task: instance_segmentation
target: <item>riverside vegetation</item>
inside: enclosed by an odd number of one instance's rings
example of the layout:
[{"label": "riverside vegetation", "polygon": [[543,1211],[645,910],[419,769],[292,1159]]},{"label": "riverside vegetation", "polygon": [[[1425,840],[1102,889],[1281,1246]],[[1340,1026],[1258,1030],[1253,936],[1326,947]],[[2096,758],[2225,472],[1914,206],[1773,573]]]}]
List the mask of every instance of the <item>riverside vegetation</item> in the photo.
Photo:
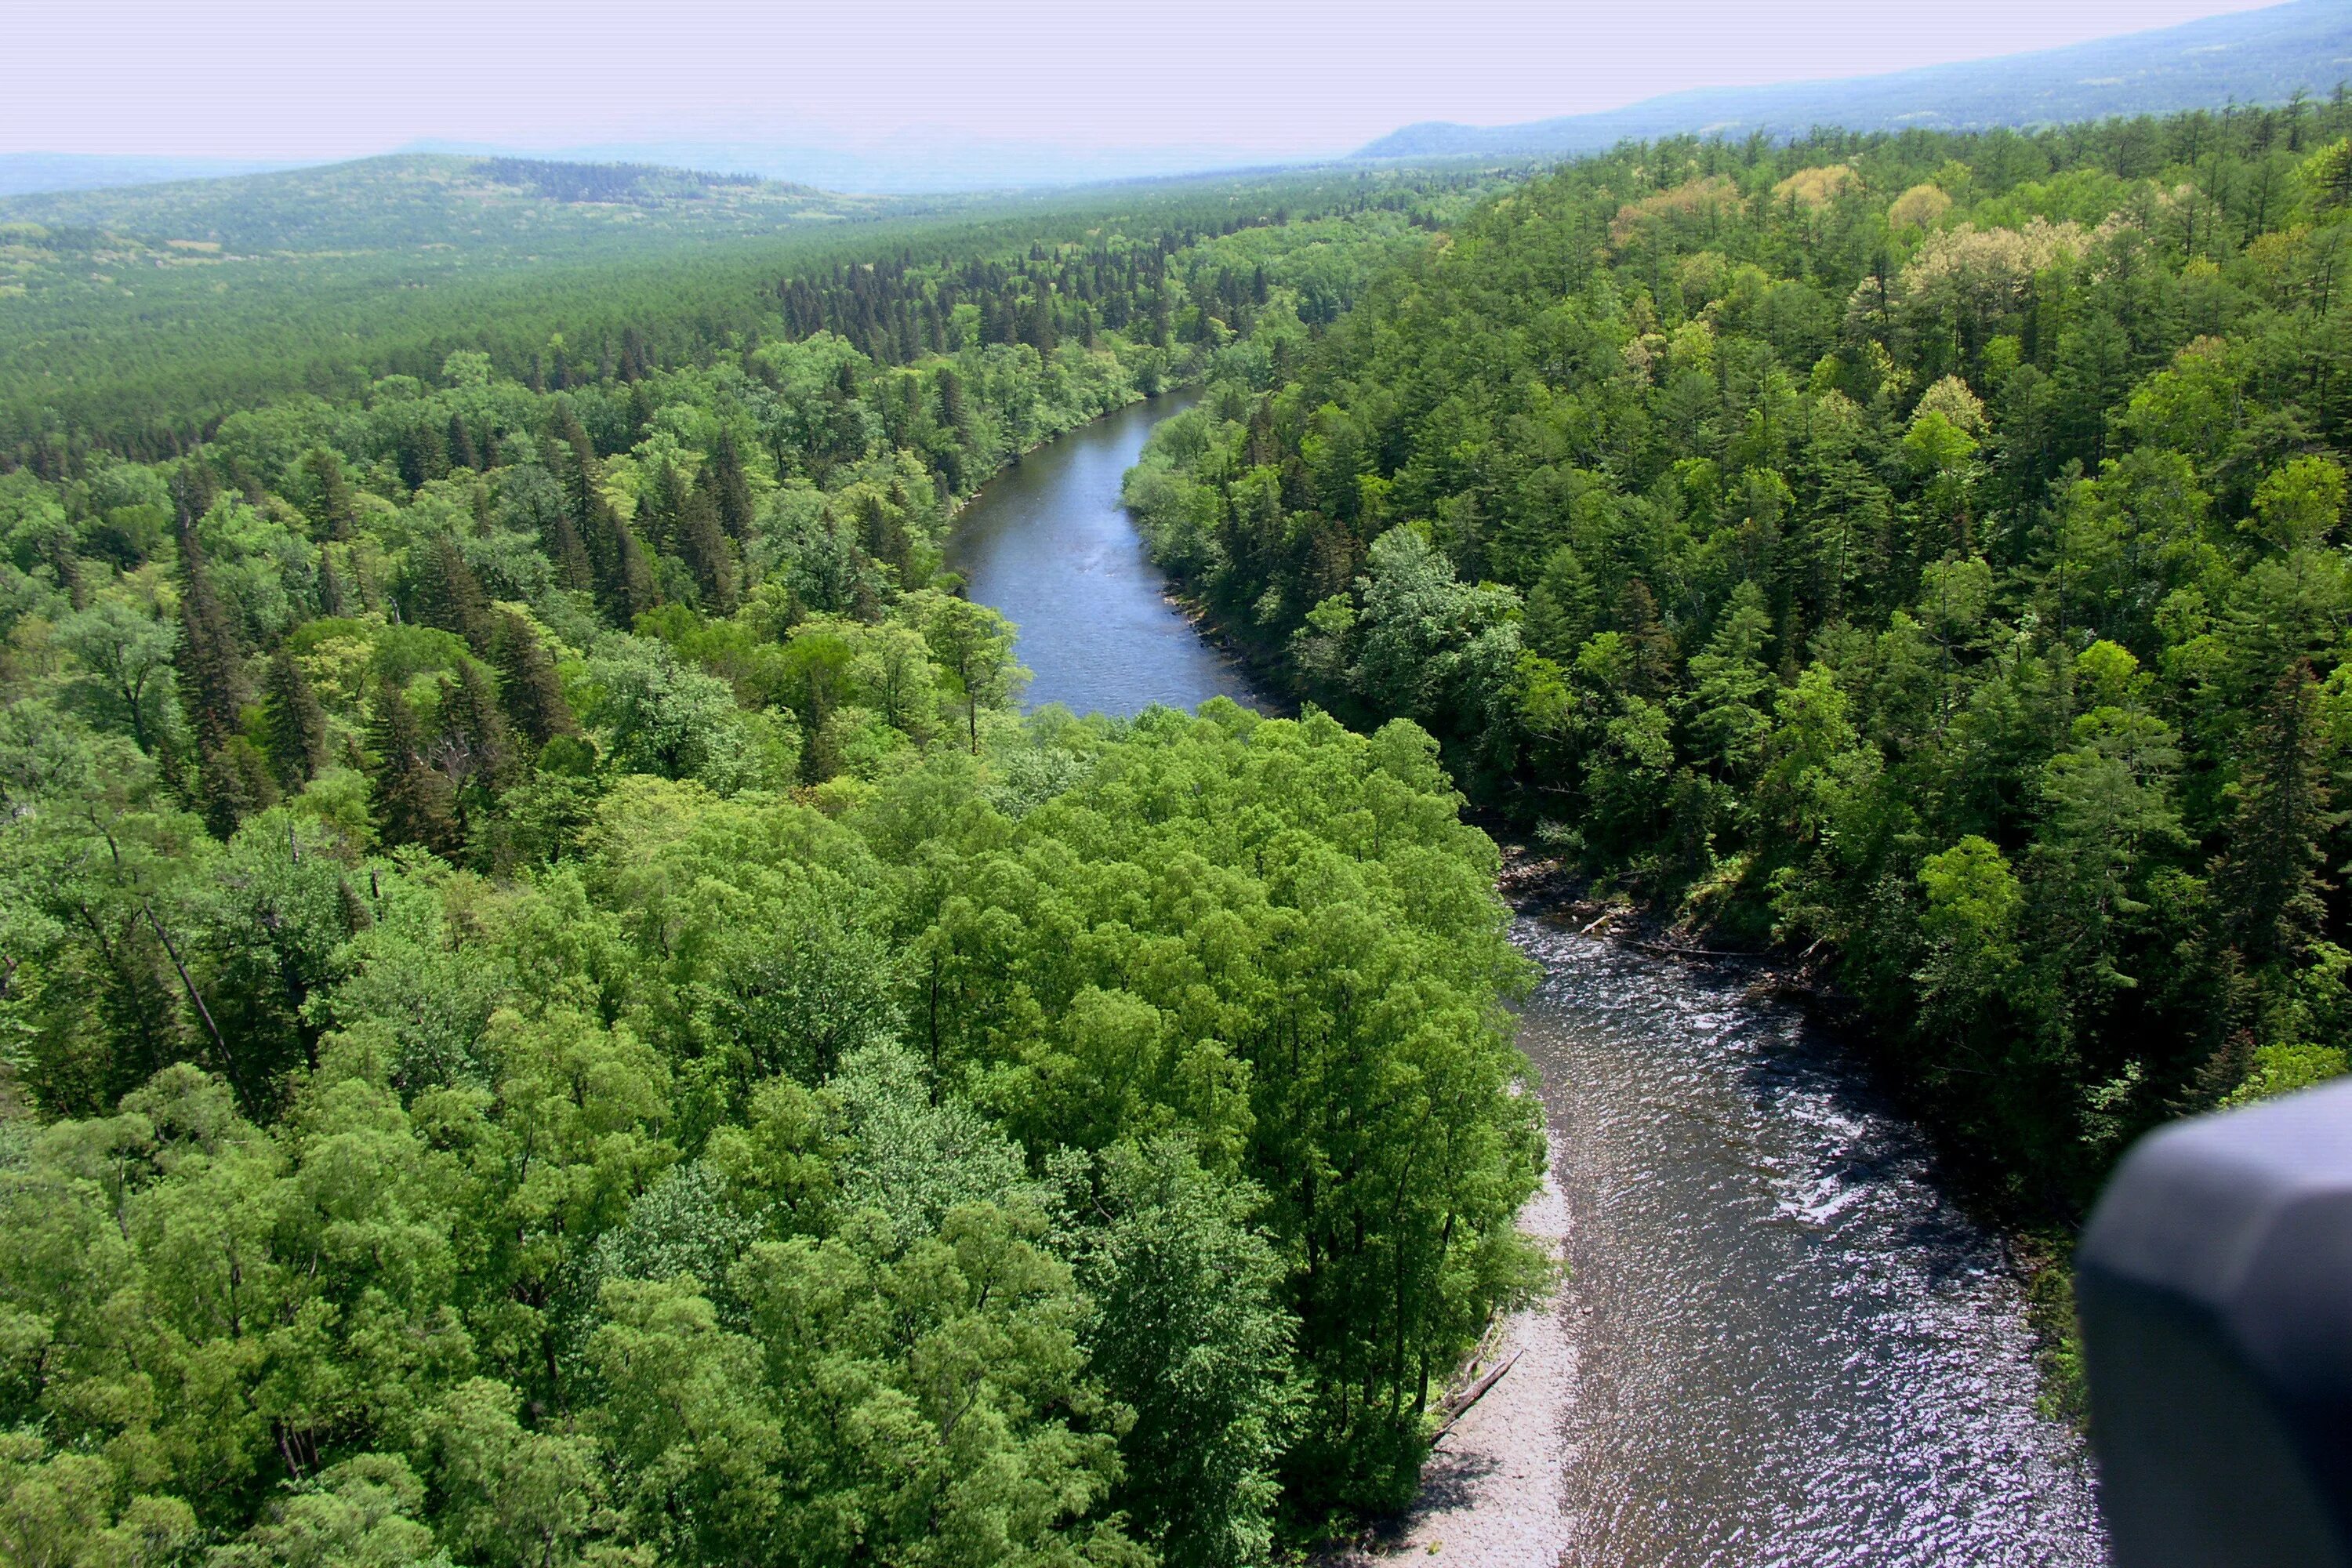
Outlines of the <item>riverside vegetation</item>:
[{"label": "riverside vegetation", "polygon": [[[495,321],[471,340],[397,313],[343,351],[397,365],[346,396],[347,363],[304,396],[244,348],[109,365],[110,327],[47,368],[79,401],[20,412],[0,495],[0,1558],[36,1564],[1239,1563],[1412,1489],[1431,1399],[1489,1319],[1543,1277],[1512,1221],[1540,1174],[1544,1142],[1504,1004],[1526,981],[1491,881],[1497,867],[1418,726],[1263,720],[1228,703],[1123,721],[1018,712],[1010,628],[937,571],[954,503],[1025,447],[1167,383],[1283,377],[1367,279],[1471,203],[1463,180],[1346,179],[1008,219],[1021,228],[878,229],[868,258],[806,257],[717,308],[709,274],[620,320],[587,295],[567,338]],[[286,283],[274,342],[333,335],[351,301],[309,318]],[[188,340],[231,343],[254,305],[233,297]]]},{"label": "riverside vegetation", "polygon": [[[1496,198],[1383,279],[1291,378],[1221,379],[1195,409],[1162,426],[1128,487],[1159,559],[1304,698],[1354,723],[1409,716],[1436,734],[1459,777],[1592,878],[1721,941],[1774,942],[1860,1005],[1892,1068],[2027,1222],[2077,1215],[2121,1146],[2158,1121],[2342,1073],[2352,1024],[2345,867],[2352,720],[2352,571],[2342,535],[2352,414],[2352,113],[2340,89],[2327,104],[1970,136],[1819,134],[1790,146],[1667,141],[1574,163]],[[2050,1322],[2064,1335],[2063,1282],[2053,1273]]]}]

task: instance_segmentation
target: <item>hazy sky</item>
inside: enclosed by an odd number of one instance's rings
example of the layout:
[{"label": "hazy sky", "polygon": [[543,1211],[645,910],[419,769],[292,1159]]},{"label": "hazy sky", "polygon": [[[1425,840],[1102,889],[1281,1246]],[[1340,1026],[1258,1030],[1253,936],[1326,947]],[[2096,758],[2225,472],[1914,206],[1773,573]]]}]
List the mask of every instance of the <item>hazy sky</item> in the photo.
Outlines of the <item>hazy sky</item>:
[{"label": "hazy sky", "polygon": [[424,137],[545,148],[616,141],[760,140],[860,145],[905,132],[1123,146],[1196,145],[1294,154],[1339,151],[1419,119],[1501,123],[1619,105],[1680,88],[1851,75],[2046,47],[2256,6],[2262,0],[1585,0],[1549,5],[1492,0],[1424,4],[1197,0],[1177,5],[835,0],[755,5],[713,0],[593,0],[501,5],[487,0],[309,0],[306,4],[23,0],[5,26],[10,85],[0,96],[0,150],[318,158],[379,152]]}]

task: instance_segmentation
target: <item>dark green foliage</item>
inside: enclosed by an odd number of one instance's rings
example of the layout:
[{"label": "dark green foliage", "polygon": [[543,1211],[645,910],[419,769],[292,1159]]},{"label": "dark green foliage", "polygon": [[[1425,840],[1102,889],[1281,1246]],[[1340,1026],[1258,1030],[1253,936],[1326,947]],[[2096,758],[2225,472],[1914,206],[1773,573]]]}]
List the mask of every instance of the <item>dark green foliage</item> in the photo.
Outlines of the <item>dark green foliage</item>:
[{"label": "dark green foliage", "polygon": [[2334,884],[2326,879],[2327,836],[2346,820],[2344,813],[2329,810],[2331,752],[2316,679],[2308,662],[2298,660],[2268,692],[2245,739],[2235,792],[2237,806],[2228,824],[2228,849],[2213,867],[2213,889],[2231,943],[2247,965],[2261,971],[2300,959],[2326,926]]},{"label": "dark green foliage", "polygon": [[543,746],[559,736],[577,734],[577,723],[562,693],[554,666],[529,625],[509,611],[499,617],[492,649],[500,675],[499,701],[516,727],[535,746]]},{"label": "dark green foliage", "polygon": [[369,748],[373,757],[373,811],[387,845],[414,845],[444,856],[454,856],[462,843],[452,782],[427,753],[433,743],[408,698],[388,681],[377,688],[371,708]]},{"label": "dark green foliage", "polygon": [[281,648],[270,660],[264,684],[268,752],[277,778],[284,788],[298,789],[316,775],[328,763],[330,737],[327,718],[309,679],[290,651]]},{"label": "dark green foliage", "polygon": [[1891,1062],[2003,1190],[2027,1208],[2075,1212],[2129,1136],[2170,1113],[2342,1072],[2352,1037],[2343,795],[2352,588],[2342,544],[2352,423],[2352,306],[2336,279],[2352,231],[2334,194],[2347,110],[2331,105],[1969,135],[1816,133],[1790,145],[1672,140],[1565,165],[1454,225],[1450,245],[1397,267],[1286,376],[1254,365],[1160,428],[1128,488],[1160,557],[1240,637],[1287,669],[1296,693],[1348,718],[1415,717],[1475,790],[1591,877],[1723,942],[1782,942],[1869,1009]]},{"label": "dark green foliage", "polygon": [[246,696],[243,653],[236,626],[214,585],[193,527],[183,529],[181,539],[181,636],[177,660],[183,700],[194,726],[200,752],[209,756],[220,751],[239,728],[239,711]]}]

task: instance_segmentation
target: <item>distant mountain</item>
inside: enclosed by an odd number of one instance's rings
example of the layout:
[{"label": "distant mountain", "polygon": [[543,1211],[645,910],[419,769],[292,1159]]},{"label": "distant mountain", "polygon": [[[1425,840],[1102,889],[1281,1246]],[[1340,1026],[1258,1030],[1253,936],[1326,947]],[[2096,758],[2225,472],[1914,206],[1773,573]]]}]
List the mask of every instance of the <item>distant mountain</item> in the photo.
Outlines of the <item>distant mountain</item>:
[{"label": "distant mountain", "polygon": [[126,156],[45,153],[0,153],[0,197],[43,192],[66,192],[218,177],[274,171],[302,166],[299,162],[133,155]]},{"label": "distant mountain", "polygon": [[1605,149],[1620,142],[1685,133],[1798,135],[1819,124],[1858,130],[2022,128],[2126,114],[2162,114],[2229,103],[2282,103],[2297,89],[2323,96],[2352,75],[2352,0],[2296,0],[2290,4],[2044,51],[1839,80],[1697,89],[1654,98],[1622,109],[1498,127],[1428,122],[1408,126],[1360,148],[1356,158],[1376,159],[1577,153]]},{"label": "distant mountain", "polygon": [[0,222],[37,225],[72,239],[56,258],[68,276],[93,231],[114,246],[188,264],[313,256],[522,258],[633,249],[666,235],[724,236],[765,233],[798,225],[873,216],[887,205],[869,197],[845,197],[749,175],[709,174],[640,164],[589,164],[523,159],[402,154],[230,177],[0,197]]},{"label": "distant mountain", "polygon": [[[575,145],[514,155],[564,161],[639,163],[737,172],[835,190],[885,195],[977,192],[1093,184],[1307,162],[1297,150],[1255,149],[1217,144],[1096,148],[1040,142],[983,138],[941,131],[911,130],[852,146],[791,140],[675,141]],[[410,151],[496,155],[516,150],[493,144],[429,141],[415,143]]]}]

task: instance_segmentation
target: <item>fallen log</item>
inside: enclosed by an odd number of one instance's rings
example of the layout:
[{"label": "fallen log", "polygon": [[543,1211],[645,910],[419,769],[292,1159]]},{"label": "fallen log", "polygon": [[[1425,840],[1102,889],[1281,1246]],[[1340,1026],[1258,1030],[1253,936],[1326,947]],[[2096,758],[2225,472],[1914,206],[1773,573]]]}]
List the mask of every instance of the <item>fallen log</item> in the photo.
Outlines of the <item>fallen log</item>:
[{"label": "fallen log", "polygon": [[1491,1369],[1457,1394],[1448,1396],[1440,1407],[1446,1412],[1445,1418],[1431,1439],[1433,1445],[1443,1439],[1486,1392],[1510,1370],[1522,1352],[1515,1350],[1510,1356]]}]

